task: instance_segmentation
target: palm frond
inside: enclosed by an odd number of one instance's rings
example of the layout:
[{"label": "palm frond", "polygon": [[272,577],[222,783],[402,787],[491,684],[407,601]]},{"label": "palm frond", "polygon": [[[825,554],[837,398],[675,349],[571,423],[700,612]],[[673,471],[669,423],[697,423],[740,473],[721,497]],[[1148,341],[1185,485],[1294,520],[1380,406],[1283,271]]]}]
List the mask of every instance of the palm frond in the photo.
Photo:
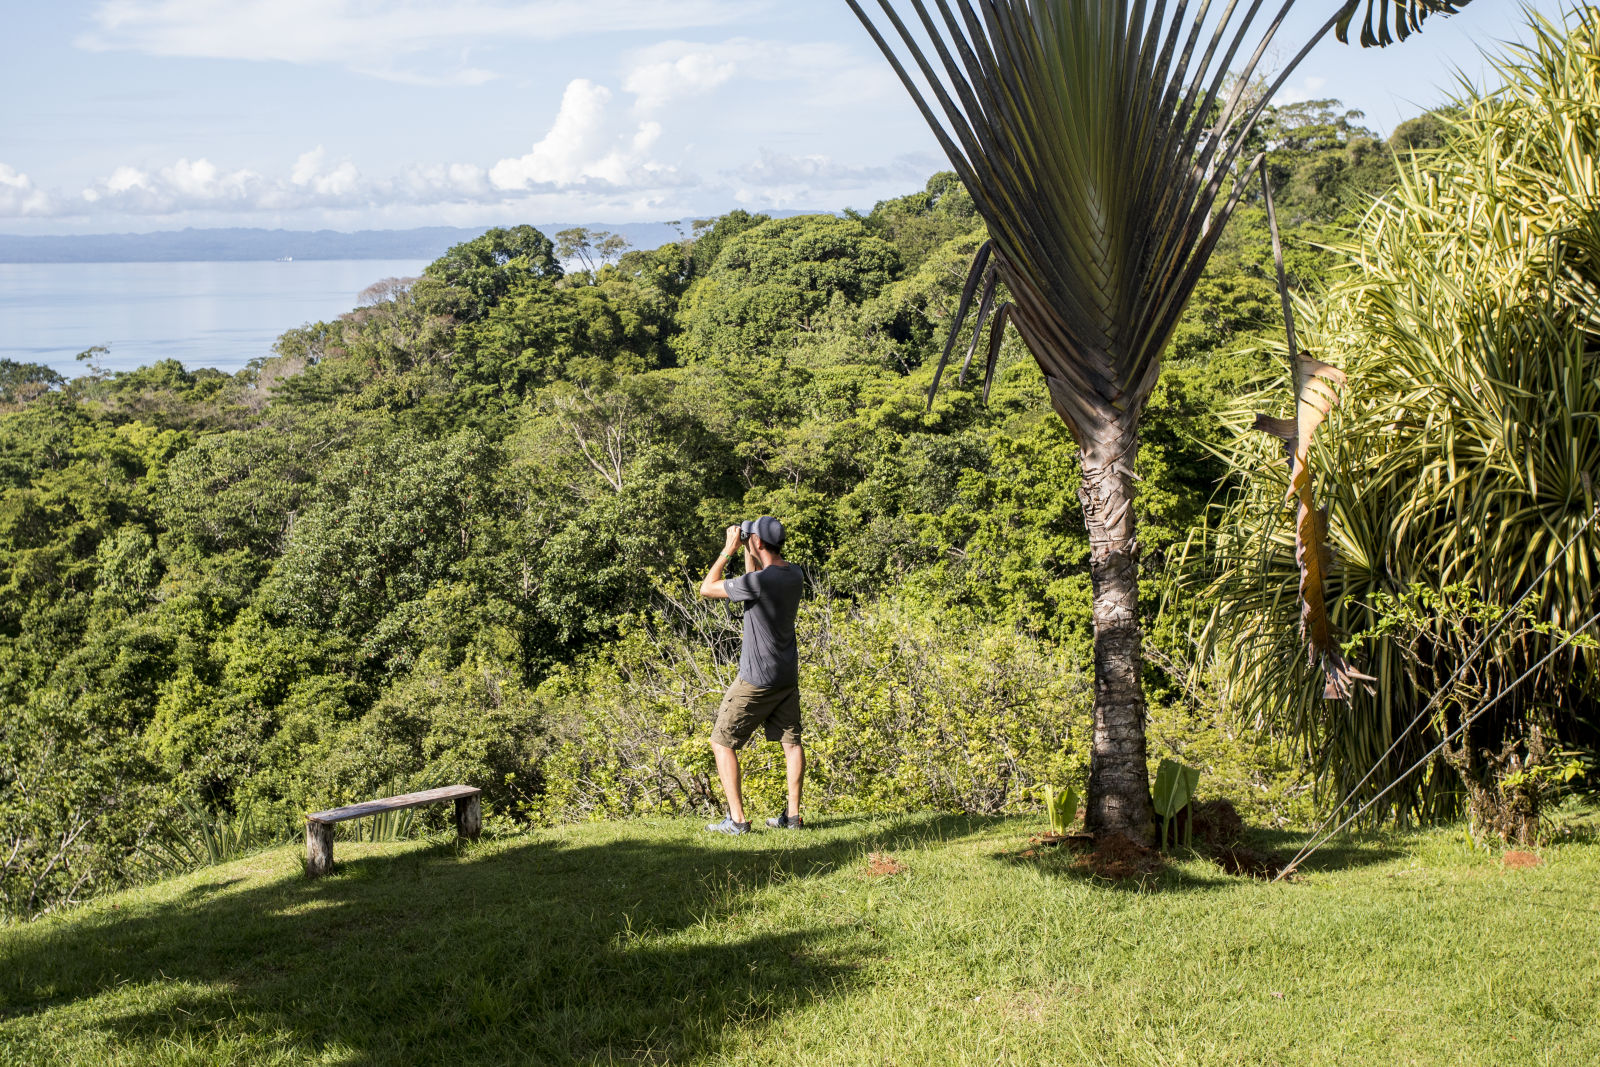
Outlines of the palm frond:
[{"label": "palm frond", "polygon": [[[966,375],[974,358],[983,329],[988,319],[996,292],[998,280],[992,268],[986,274],[979,305],[974,323],[973,332],[958,378],[959,383],[964,384]],[[936,376],[934,387],[938,386]],[[952,330],[952,339],[956,334]]]},{"label": "palm frond", "polygon": [[1469,0],[1349,0],[1340,16],[1336,31],[1339,41],[1348,44],[1348,28],[1358,12],[1364,11],[1359,39],[1361,47],[1385,47],[1396,41],[1402,41],[1421,28],[1425,19],[1431,15],[1449,15],[1458,13]]},{"label": "palm frond", "polygon": [[[992,241],[985,241],[978,248],[962,291],[954,321],[944,348],[938,361],[928,395],[928,403],[931,407],[941,377],[954,348],[961,325],[979,285],[984,281],[986,268],[992,249]],[[985,288],[985,303],[991,289]]]},{"label": "palm frond", "polygon": [[[1244,193],[1234,167],[1262,110],[1312,45],[1351,19],[1361,0],[1339,7],[1260,93],[1247,92],[1296,0],[1287,0],[1268,17],[1262,0],[1230,0],[1223,11],[1139,0],[879,0],[869,16],[870,0],[847,0],[908,90],[988,224],[992,242],[981,254],[1013,296],[1011,320],[1058,391],[1051,399],[1081,443],[1106,434],[1108,420],[1120,437],[1137,421],[1159,370],[1159,360],[1227,219]],[[1453,10],[1466,0],[1369,0],[1382,14],[1399,2],[1408,28],[1433,10]],[[936,385],[987,266],[975,261],[935,379]]]},{"label": "palm frond", "polygon": [[1309,455],[1315,433],[1339,401],[1339,390],[1346,382],[1343,371],[1310,357],[1299,350],[1269,175],[1263,158],[1259,163],[1285,328],[1285,333],[1295,392],[1295,418],[1291,420],[1257,414],[1253,427],[1284,442],[1290,471],[1286,503],[1297,508],[1296,531],[1296,560],[1299,572],[1302,635],[1307,642],[1310,665],[1320,666],[1326,679],[1324,699],[1348,699],[1354,683],[1376,681],[1351,667],[1340,650],[1326,600],[1327,580],[1333,566],[1333,554],[1329,545],[1327,511],[1317,506]]},{"label": "palm frond", "polygon": [[[1196,169],[1183,147],[1196,140],[1205,115],[1194,115],[1204,63],[1186,95],[1184,83],[1200,22],[1185,22],[1181,6],[1164,34],[1126,3],[1041,4],[912,0],[911,7],[930,45],[926,49],[890,0],[880,0],[882,18],[899,41],[896,48],[855,0],[852,7],[897,70],[989,223],[999,275],[1014,295],[1013,319],[1047,374],[1072,386],[1072,395],[1056,398],[1074,412],[1085,404],[1137,414],[1163,344],[1165,316],[1148,314],[1182,302],[1166,299],[1206,235],[1197,221],[1217,199],[1226,152],[1215,175]],[[1084,413],[1068,420],[1076,433],[1099,420]],[[1192,32],[1174,68],[1175,45],[1184,29]]]}]

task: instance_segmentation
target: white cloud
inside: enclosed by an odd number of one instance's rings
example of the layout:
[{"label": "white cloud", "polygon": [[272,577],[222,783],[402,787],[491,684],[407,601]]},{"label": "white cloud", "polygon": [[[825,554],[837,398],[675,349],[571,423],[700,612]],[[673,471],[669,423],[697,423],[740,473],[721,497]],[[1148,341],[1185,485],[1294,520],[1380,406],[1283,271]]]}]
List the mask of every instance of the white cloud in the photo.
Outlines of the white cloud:
[{"label": "white cloud", "polygon": [[799,90],[788,105],[797,108],[858,107],[864,100],[902,91],[889,70],[879,59],[835,42],[783,42],[739,37],[712,43],[669,40],[636,50],[625,57],[628,68],[623,87],[637,96],[637,108],[643,112],[653,111],[677,100],[710,92],[738,78],[767,83],[790,82]]},{"label": "white cloud", "polygon": [[476,86],[495,80],[500,76],[494,72],[483,68],[469,67],[438,74],[432,74],[386,66],[382,67],[357,67],[351,68],[358,73],[383,80],[402,84],[429,87]]},{"label": "white cloud", "polygon": [[207,159],[181,159],[153,173],[126,164],[115,168],[110,175],[84,189],[80,195],[83,201],[98,208],[141,214],[162,214],[196,205],[250,207],[257,201],[266,184],[260,175],[248,170],[224,171]]},{"label": "white cloud", "polygon": [[649,154],[661,134],[661,125],[654,121],[634,122],[616,114],[611,105],[613,93],[606,87],[580,77],[568,83],[557,116],[547,134],[524,156],[500,160],[489,171],[489,180],[495,188],[508,191],[523,190],[532,187],[570,185],[596,179],[619,187],[672,183],[672,168],[652,161]]},{"label": "white cloud", "polygon": [[247,169],[225,170],[206,158],[194,160],[184,158],[154,171],[123,164],[79,192],[80,209],[96,214],[175,215],[201,210],[251,212],[270,210],[366,206],[384,189],[364,181],[354,164],[347,160],[328,168],[324,151],[321,146],[299,156],[284,177],[271,178]]},{"label": "white cloud", "polygon": [[638,221],[703,214],[738,204],[754,208],[817,208],[873,200],[917,188],[940,162],[931,156],[901,156],[886,165],[853,166],[823,155],[788,155],[765,149],[750,163],[708,180],[650,158],[661,128],[652,121],[634,121],[603,86],[586,83],[570,87],[561,115],[531,153],[487,167],[468,162],[415,165],[392,177],[368,178],[349,160],[332,162],[323,145],[298,155],[274,177],[244,168],[228,170],[205,158],[183,158],[161,167],[117,166],[69,199],[37,188],[24,174],[0,164],[0,220],[77,219],[105,228],[140,219],[161,219],[165,225],[324,225],[336,228],[460,224],[516,218]]},{"label": "white cloud", "polygon": [[799,156],[788,155],[763,149],[756,160],[739,169],[738,174],[744,181],[761,184],[793,184],[799,182],[841,184],[858,184],[891,176],[893,168],[884,166],[854,167],[839,163],[825,155],[816,154]]},{"label": "white cloud", "polygon": [[30,177],[8,165],[0,163],[0,216],[20,217],[25,216],[47,216],[55,213],[56,207],[53,197],[35,186]]},{"label": "white cloud", "polygon": [[886,187],[908,193],[919,187],[929,175],[946,164],[930,154],[903,155],[884,165],[857,166],[843,163],[824,155],[789,155],[763,149],[757,159],[738,169],[733,175],[740,184],[733,195],[742,204],[768,204],[773,206],[812,205],[839,202],[841,195],[852,194],[877,198]]},{"label": "white cloud", "polygon": [[70,202],[37,189],[26,175],[0,163],[0,219],[38,216],[90,218],[163,217],[175,220],[199,217],[320,213],[329,218],[463,208],[520,210],[533,202],[579,202],[625,209],[631,219],[663,203],[666,190],[686,188],[699,180],[649,159],[661,128],[656,122],[631,120],[610,105],[611,95],[604,87],[580,80],[569,86],[560,114],[546,136],[524,157],[504,160],[490,169],[471,162],[414,165],[392,177],[368,178],[348,159],[334,162],[322,144],[300,154],[275,177],[246,169],[227,170],[206,158],[181,158],[169,165],[152,168],[123,163],[79,191]]},{"label": "white cloud", "polygon": [[[67,195],[42,192],[20,173],[0,166],[0,219],[42,214],[109,228],[141,218],[163,218],[163,225],[413,225],[478,219],[557,218],[626,221],[703,214],[732,206],[813,208],[869,203],[916,188],[943,162],[930,152],[879,163],[887,153],[880,142],[830,155],[791,147],[818,143],[818,133],[889,99],[899,106],[903,92],[882,77],[881,64],[837,44],[734,39],[708,43],[666,41],[619,56],[620,77],[609,85],[582,76],[568,81],[548,128],[534,134],[527,153],[483,161],[421,161],[375,176],[320,143],[259,172],[188,155],[169,164],[135,159],[107,169],[85,186],[80,178]],[[176,25],[180,13],[216,13],[214,0],[109,0],[99,11],[135,19],[160,14]],[[362,1],[368,13],[381,10],[412,16],[445,9],[444,0],[328,0],[327,7],[345,17]],[[741,132],[731,151],[704,152],[689,143],[710,121]],[[648,5],[590,0],[585,9],[645,11]],[[307,0],[283,0],[286,18],[311,17]],[[714,118],[683,103],[717,93]],[[454,5],[457,13],[491,10],[480,2]],[[200,52],[205,40],[165,42]],[[261,12],[257,0],[240,0],[240,12]],[[563,0],[538,6],[546,12],[569,7]],[[662,0],[663,8],[684,9],[679,0]],[[864,155],[873,165],[845,162]],[[195,26],[202,37],[216,27]]]},{"label": "white cloud", "polygon": [[1273,98],[1272,104],[1280,106],[1324,98],[1323,90],[1327,84],[1327,79],[1316,76],[1305,76],[1284,84]]},{"label": "white cloud", "polygon": [[490,201],[497,196],[488,181],[485,169],[475,164],[465,163],[414,166],[408,169],[395,184],[396,199],[415,204],[474,203]]},{"label": "white cloud", "polygon": [[[599,33],[679,30],[687,26],[714,26],[748,18],[771,5],[760,0],[539,0],[517,3],[487,0],[102,0],[92,12],[93,29],[78,38],[78,46],[95,51],[127,50],[157,55],[341,65],[376,77],[426,84],[476,84],[494,75],[480,68],[452,69],[456,56],[446,53],[463,45],[555,40]],[[427,57],[430,70],[412,71],[396,66],[395,59]]]},{"label": "white cloud", "polygon": [[684,53],[676,58],[644,63],[634,67],[626,77],[623,88],[637,96],[637,107],[643,111],[654,111],[677,99],[711,91],[732,79],[739,71],[739,64],[709,49]]},{"label": "white cloud", "polygon": [[348,160],[343,161],[330,171],[324,172],[325,149],[321,145],[299,156],[291,170],[290,184],[325,198],[342,199],[349,197],[356,192],[360,183],[360,174],[354,164]]},{"label": "white cloud", "polygon": [[[491,186],[506,193],[590,187],[600,183],[646,196],[702,184],[699,179],[653,157],[663,133],[661,113],[669,104],[716,90],[740,78],[764,82],[795,82],[800,97],[836,97],[856,102],[880,88],[872,76],[878,67],[864,63],[859,55],[834,44],[788,43],[737,38],[708,44],[668,40],[627,55],[622,89],[635,98],[630,109],[621,106],[610,88],[583,77],[568,83],[557,114],[547,133],[524,155],[501,160],[487,171]],[[749,186],[781,185],[775,196],[787,200],[825,188],[849,188],[908,173],[920,181],[934,162],[919,157],[911,168],[902,159],[887,167],[847,168],[820,156],[791,157],[767,152],[736,175]],[[767,197],[763,189],[746,189],[750,197]]]},{"label": "white cloud", "polygon": [[314,149],[306,152],[298,157],[291,171],[290,180],[293,184],[303,186],[312,182],[320,171],[325,153],[324,146],[319,145]]},{"label": "white cloud", "polygon": [[[139,169],[125,165],[116,168],[104,182],[104,191],[113,194],[123,194],[133,190],[146,190],[150,188],[150,177]],[[85,191],[85,198],[92,200],[98,199],[102,192],[91,188]]]},{"label": "white cloud", "polygon": [[225,173],[207,159],[192,161],[184,158],[162,171],[162,178],[179,196],[200,199],[236,199],[246,196],[259,179],[254,173],[244,170]]}]

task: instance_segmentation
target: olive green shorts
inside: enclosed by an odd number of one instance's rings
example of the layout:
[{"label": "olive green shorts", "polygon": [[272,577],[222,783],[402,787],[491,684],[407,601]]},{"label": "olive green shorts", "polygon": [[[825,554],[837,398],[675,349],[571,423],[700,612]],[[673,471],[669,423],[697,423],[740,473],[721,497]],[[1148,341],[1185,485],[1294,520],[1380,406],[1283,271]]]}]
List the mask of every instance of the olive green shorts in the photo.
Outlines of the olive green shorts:
[{"label": "olive green shorts", "polygon": [[738,677],[724,695],[712,734],[712,742],[735,750],[743,747],[758,726],[763,727],[767,740],[793,744],[801,744],[801,714],[798,686],[756,687]]}]

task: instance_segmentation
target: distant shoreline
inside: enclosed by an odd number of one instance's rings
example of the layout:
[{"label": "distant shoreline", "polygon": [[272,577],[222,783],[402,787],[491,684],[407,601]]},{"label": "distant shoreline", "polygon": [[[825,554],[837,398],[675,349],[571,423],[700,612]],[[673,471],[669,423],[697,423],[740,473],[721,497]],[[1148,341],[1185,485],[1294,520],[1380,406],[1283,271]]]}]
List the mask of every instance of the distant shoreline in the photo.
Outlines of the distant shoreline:
[{"label": "distant shoreline", "polygon": [[[471,227],[427,227],[401,230],[311,231],[253,228],[190,229],[141,233],[70,235],[30,235],[0,234],[0,264],[121,263],[320,261],[410,259],[434,260],[454,245],[474,239],[493,225]],[[686,218],[678,226],[668,222],[628,223],[562,223],[534,224],[548,236],[577,225],[622,235],[634,248],[656,248],[687,235],[692,221]],[[806,213],[797,211],[770,211],[774,217]]]},{"label": "distant shoreline", "polygon": [[296,260],[435,259],[451,246],[474,237],[484,231],[474,228],[432,227],[412,230],[340,232],[226,228],[110,234],[36,236],[0,235],[0,263],[95,263],[230,262]]},{"label": "distant shoreline", "polygon": [[46,365],[69,379],[89,372],[75,356],[96,345],[110,348],[95,361],[110,372],[126,372],[174,358],[191,371],[209,367],[233,374],[253,360],[271,355],[275,341],[286,331],[309,323],[333,320],[363,303],[358,294],[384,277],[415,277],[428,265],[425,258],[383,260],[302,261],[286,264],[256,261],[0,264],[0,358]]},{"label": "distant shoreline", "polygon": [[0,257],[0,266],[140,265],[145,264],[168,265],[230,263],[282,263],[287,266],[304,263],[367,262],[383,262],[397,260],[418,260],[425,264],[437,256],[388,256],[328,255],[324,256],[301,256],[272,259],[249,257],[163,258],[71,259],[11,259]]}]

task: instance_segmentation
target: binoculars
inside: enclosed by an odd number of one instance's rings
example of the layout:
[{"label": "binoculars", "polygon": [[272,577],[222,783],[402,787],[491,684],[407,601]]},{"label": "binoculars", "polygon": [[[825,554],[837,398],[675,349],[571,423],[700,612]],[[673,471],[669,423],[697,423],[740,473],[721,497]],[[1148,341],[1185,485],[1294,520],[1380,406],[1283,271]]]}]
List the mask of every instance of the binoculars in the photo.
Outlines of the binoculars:
[{"label": "binoculars", "polygon": [[773,516],[762,516],[758,519],[742,521],[739,525],[740,543],[746,543],[752,535],[760,537],[764,543],[770,547],[781,545],[784,539],[783,525]]}]

